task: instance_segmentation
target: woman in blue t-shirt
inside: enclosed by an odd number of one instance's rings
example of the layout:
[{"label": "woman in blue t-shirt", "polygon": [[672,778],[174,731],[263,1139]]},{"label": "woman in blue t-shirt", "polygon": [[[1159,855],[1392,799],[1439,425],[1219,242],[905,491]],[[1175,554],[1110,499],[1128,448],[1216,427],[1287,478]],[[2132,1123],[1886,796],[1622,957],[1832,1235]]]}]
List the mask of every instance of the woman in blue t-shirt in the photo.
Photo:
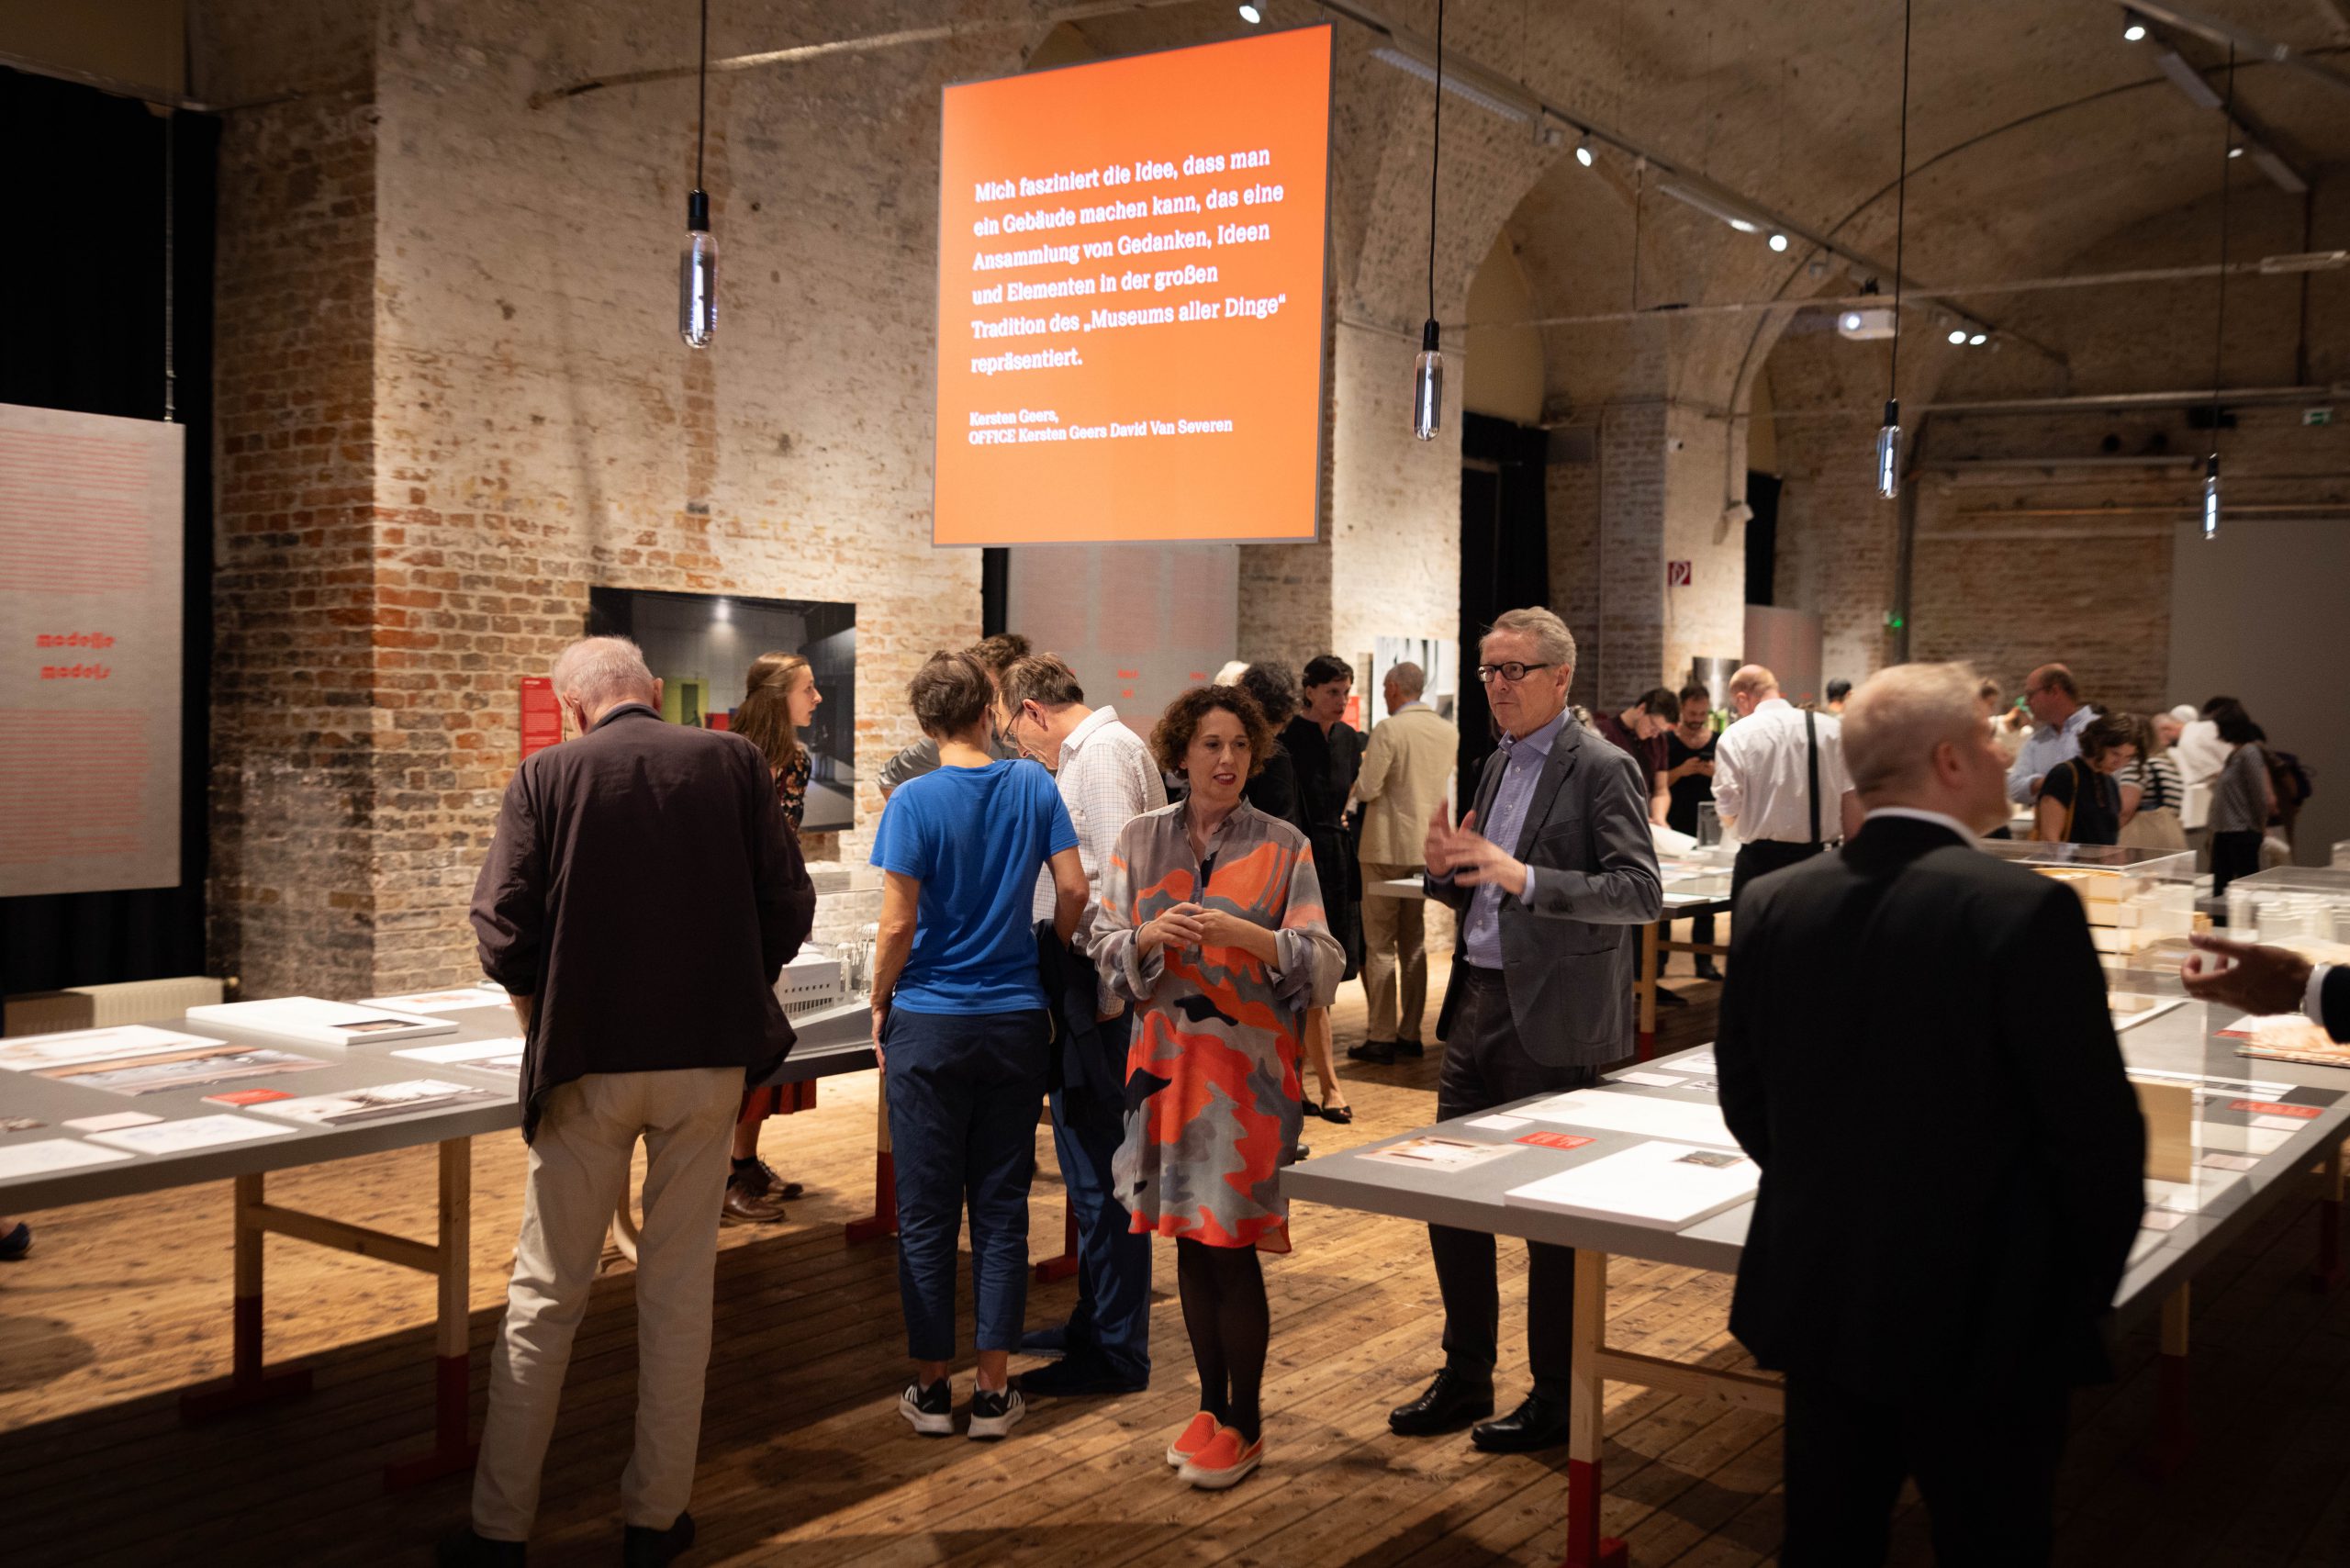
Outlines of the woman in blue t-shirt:
[{"label": "woman in blue t-shirt", "polygon": [[1027,1201],[1034,1170],[1035,1127],[1046,1084],[1050,1029],[1030,912],[1039,868],[1049,862],[1057,892],[1055,929],[1065,946],[1089,896],[1076,834],[1050,773],[1032,762],[995,760],[990,754],[995,691],[985,669],[967,654],[935,654],[911,682],[908,698],[924,734],[939,745],[940,767],[903,783],[888,801],[870,860],[886,874],[873,987],[873,1037],[883,1065],[896,1178],[901,1302],[917,1376],[901,1395],[901,1412],[919,1434],[950,1435],[954,1425],[946,1366],[954,1356],[957,1234],[968,1201],[979,1368],[968,1427],[973,1439],[1002,1438],[1024,1412],[1020,1394],[1009,1385],[1008,1357],[1021,1341],[1027,1275]]}]

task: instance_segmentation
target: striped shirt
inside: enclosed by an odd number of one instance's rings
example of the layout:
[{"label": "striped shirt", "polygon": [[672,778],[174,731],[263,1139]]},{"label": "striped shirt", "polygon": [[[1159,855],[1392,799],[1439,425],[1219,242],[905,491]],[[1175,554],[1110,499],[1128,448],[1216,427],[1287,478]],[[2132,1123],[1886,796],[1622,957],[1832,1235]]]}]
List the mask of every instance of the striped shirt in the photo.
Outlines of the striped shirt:
[{"label": "striped shirt", "polygon": [[2184,804],[2185,783],[2177,764],[2166,752],[2124,765],[2116,775],[2117,783],[2124,787],[2137,787],[2143,791],[2139,808],[2140,812],[2164,809],[2178,810]]}]

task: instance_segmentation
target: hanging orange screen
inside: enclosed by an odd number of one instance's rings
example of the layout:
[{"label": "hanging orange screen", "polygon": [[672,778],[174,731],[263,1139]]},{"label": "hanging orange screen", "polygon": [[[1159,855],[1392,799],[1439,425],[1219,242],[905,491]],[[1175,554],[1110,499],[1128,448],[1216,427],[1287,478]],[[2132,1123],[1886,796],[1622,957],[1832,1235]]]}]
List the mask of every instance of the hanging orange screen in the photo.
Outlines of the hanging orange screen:
[{"label": "hanging orange screen", "polygon": [[1321,449],[1331,28],[1319,27],[951,87],[944,96],[934,543],[944,545],[1161,541],[1309,541],[1316,537]]}]

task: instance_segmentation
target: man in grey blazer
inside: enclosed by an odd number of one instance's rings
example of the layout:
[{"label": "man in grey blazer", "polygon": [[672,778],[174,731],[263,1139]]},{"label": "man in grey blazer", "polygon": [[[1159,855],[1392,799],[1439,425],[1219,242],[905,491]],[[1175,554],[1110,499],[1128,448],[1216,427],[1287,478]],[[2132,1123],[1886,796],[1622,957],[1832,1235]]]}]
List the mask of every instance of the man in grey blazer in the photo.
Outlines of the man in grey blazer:
[{"label": "man in grey blazer", "polygon": [[[1472,810],[1455,829],[1439,806],[1426,838],[1427,893],[1459,911],[1461,930],[1438,1031],[1446,1045],[1438,1088],[1439,1119],[1472,1114],[1534,1094],[1571,1090],[1595,1081],[1600,1066],[1629,1055],[1634,1042],[1630,994],[1640,926],[1659,918],[1662,884],[1650,828],[1648,783],[1633,758],[1579,726],[1565,709],[1576,653],[1569,629],[1548,609],[1505,611],[1482,641],[1479,674],[1503,740],[1483,768]],[[1485,1233],[1431,1226],[1430,1243],[1446,1315],[1444,1368],[1419,1397],[1390,1413],[1391,1429],[1406,1437],[1446,1431],[1477,1421],[1472,1442],[1486,1451],[1532,1451],[1567,1440],[1572,1305],[1573,1249],[1529,1243],[1528,1334],[1533,1392],[1509,1417],[1491,1421],[1499,1325],[1495,1238]]]}]

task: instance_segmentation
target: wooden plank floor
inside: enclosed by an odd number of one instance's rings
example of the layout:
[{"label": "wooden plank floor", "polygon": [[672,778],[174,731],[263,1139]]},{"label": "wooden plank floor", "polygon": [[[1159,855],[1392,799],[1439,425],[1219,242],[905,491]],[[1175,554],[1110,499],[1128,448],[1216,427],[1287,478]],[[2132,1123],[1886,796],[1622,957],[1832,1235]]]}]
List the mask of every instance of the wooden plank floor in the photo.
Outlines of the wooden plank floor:
[{"label": "wooden plank floor", "polygon": [[[1039,1402],[1015,1438],[997,1446],[912,1438],[892,1408],[905,1372],[891,1247],[846,1248],[839,1227],[869,1209],[874,1080],[826,1080],[818,1110],[771,1125],[771,1158],[811,1189],[784,1226],[723,1233],[717,1338],[694,1506],[703,1543],[691,1561],[822,1567],[982,1564],[1373,1568],[1557,1562],[1564,1548],[1564,1456],[1481,1456],[1460,1436],[1406,1443],[1386,1433],[1383,1414],[1435,1370],[1441,1315],[1419,1227],[1301,1204],[1294,1255],[1268,1264],[1274,1316],[1267,1469],[1229,1495],[1196,1495],[1171,1479],[1159,1450],[1194,1406],[1169,1248],[1162,1245],[1153,1327],[1159,1371],[1148,1393],[1114,1401]],[[422,1277],[270,1238],[268,1327],[274,1358],[301,1358],[317,1371],[309,1398],[192,1431],[177,1424],[174,1391],[227,1370],[229,1193],[220,1184],[38,1215],[34,1259],[0,1269],[0,1475],[7,1476],[9,1563],[414,1562],[466,1511],[462,1478],[387,1497],[379,1467],[420,1447],[430,1426],[430,1283]],[[2123,1380],[2082,1396],[2065,1484],[2063,1562],[2073,1564],[2344,1564],[2350,1550],[2350,1294],[2320,1297],[2303,1282],[2314,1233],[2300,1210],[2265,1225],[2198,1284],[2195,1458],[2185,1475],[2156,1484],[2135,1467],[2152,1410],[2151,1344],[2143,1333],[2125,1348]],[[1780,1530],[1776,1421],[1618,1384],[1609,1399],[1606,1529],[1630,1540],[1635,1563],[1735,1568],[1773,1561]],[[632,1417],[634,1319],[629,1271],[601,1280],[579,1341],[547,1471],[535,1562],[609,1562]],[[1683,1269],[1617,1263],[1611,1338],[1630,1350],[1743,1366],[1724,1328],[1729,1281]],[[432,1154],[421,1149],[273,1177],[272,1199],[420,1238],[432,1229]],[[510,1136],[479,1141],[475,1159],[475,1418],[520,1198],[521,1146]],[[1384,1137],[1430,1119],[1437,1060],[1346,1070],[1358,1123],[1308,1125],[1322,1149]],[[1523,1249],[1504,1245],[1505,1402],[1523,1393]],[[1709,1038],[1717,988],[1683,981],[1695,1004],[1662,1014],[1663,1049]],[[1057,1250],[1063,1201],[1043,1137],[1031,1252]],[[1921,1515],[1903,1516],[1896,1562],[1930,1562]],[[1065,1314],[1074,1284],[1034,1289],[1030,1322]],[[1362,1036],[1360,995],[1351,986],[1337,1019],[1341,1046]]]}]

